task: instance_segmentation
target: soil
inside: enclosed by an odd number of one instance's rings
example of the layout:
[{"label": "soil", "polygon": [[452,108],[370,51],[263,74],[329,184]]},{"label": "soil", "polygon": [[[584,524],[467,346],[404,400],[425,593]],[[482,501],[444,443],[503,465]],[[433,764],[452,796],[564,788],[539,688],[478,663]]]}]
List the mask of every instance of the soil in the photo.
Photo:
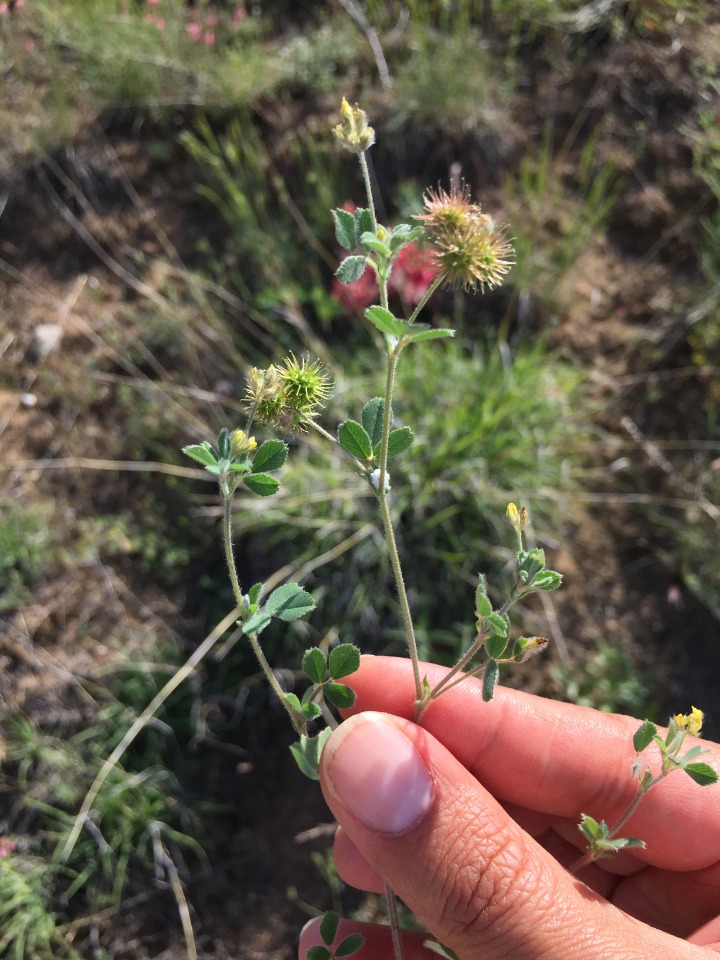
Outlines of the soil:
[{"label": "soil", "polygon": [[[21,715],[69,735],[92,721],[97,705],[91,682],[127,656],[142,661],[147,638],[162,639],[180,660],[203,639],[206,624],[188,582],[151,557],[138,564],[137,534],[148,521],[137,514],[173,494],[148,462],[164,459],[135,438],[135,451],[123,444],[122,377],[159,377],[176,362],[160,341],[152,356],[142,353],[144,283],[176,305],[181,323],[193,312],[181,277],[167,265],[166,237],[174,250],[171,262],[194,265],[201,237],[222,238],[223,226],[193,188],[199,173],[168,132],[146,125],[138,136],[122,123],[92,118],[63,153],[50,158],[16,157],[0,188],[7,200],[0,223],[2,375],[0,413],[5,454],[2,477],[6,504],[34,505],[45,519],[37,535],[53,562],[41,568],[30,595],[4,609],[0,630],[0,705],[6,716]],[[679,512],[688,497],[682,443],[708,439],[702,404],[708,384],[691,372],[686,330],[702,282],[697,261],[701,218],[714,207],[711,193],[694,172],[685,127],[702,106],[690,64],[709,24],[691,24],[613,42],[607,37],[585,37],[587,50],[564,52],[564,73],[549,70],[547,52],[528,44],[520,53],[523,77],[515,98],[515,122],[501,153],[508,165],[537,147],[551,109],[558,143],[568,142],[568,176],[583,141],[567,139],[582,117],[582,131],[604,123],[596,160],[612,155],[625,180],[606,234],[587,246],[557,292],[564,311],[552,320],[552,341],[590,371],[598,434],[592,495],[579,495],[570,508],[552,564],[565,573],[565,586],[545,612],[544,631],[575,649],[591,649],[596,637],[616,637],[639,670],[650,670],[660,716],[674,705],[704,704],[710,719],[709,737],[720,738],[720,699],[714,679],[720,667],[719,624],[687,587],[661,527],[652,530],[636,499],[649,496]],[[281,717],[257,724],[264,694],[255,686],[226,694],[238,722],[227,740],[194,740],[195,795],[221,812],[205,815],[203,842],[213,869],[194,868],[188,886],[201,956],[285,960],[295,956],[296,932],[307,916],[299,899],[324,909],[331,905],[328,883],[307,861],[328,849],[332,827],[316,786],[302,779],[289,761]],[[113,917],[105,944],[116,959],[184,956],[175,900],[160,888]],[[237,374],[210,331],[195,325],[194,345],[203,339],[204,363],[181,357],[191,368],[190,377],[170,379],[212,393],[220,406],[238,391]],[[87,533],[87,519],[111,514],[122,520],[98,543]],[[533,671],[532,689],[561,695],[555,673]],[[47,352],[37,333],[43,323],[61,326],[60,343]],[[481,142],[463,144],[477,168],[489,169]],[[217,551],[210,520],[204,522],[208,559]],[[2,805],[11,817],[13,798],[6,795]]]}]

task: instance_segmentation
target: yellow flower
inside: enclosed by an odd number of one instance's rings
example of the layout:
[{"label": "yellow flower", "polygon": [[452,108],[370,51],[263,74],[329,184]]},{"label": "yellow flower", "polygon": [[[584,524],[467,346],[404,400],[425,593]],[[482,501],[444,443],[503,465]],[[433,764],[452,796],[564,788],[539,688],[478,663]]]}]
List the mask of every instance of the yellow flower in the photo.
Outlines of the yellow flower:
[{"label": "yellow flower", "polygon": [[367,114],[357,104],[352,108],[343,96],[341,107],[342,122],[334,127],[334,134],[339,143],[346,149],[353,153],[360,154],[366,151],[375,141],[375,130],[367,124]]},{"label": "yellow flower", "polygon": [[499,284],[514,262],[512,245],[491,217],[483,213],[479,204],[471,203],[468,185],[452,184],[449,194],[444,189],[430,190],[424,195],[425,213],[417,215],[416,219],[423,221],[426,237],[432,247],[440,267],[440,274],[447,285],[459,285],[472,290],[490,288]]},{"label": "yellow flower", "polygon": [[247,435],[245,431],[241,429],[237,429],[232,432],[230,439],[231,451],[234,457],[241,457],[246,454],[257,448],[257,442],[255,438]]},{"label": "yellow flower", "polygon": [[697,736],[701,730],[704,717],[703,711],[693,706],[690,715],[685,715],[679,714],[674,716],[674,721],[678,728],[692,735]]},{"label": "yellow flower", "polygon": [[506,511],[506,515],[511,524],[518,533],[529,523],[529,515],[526,507],[522,506],[518,508],[515,503],[511,502],[507,505]]}]

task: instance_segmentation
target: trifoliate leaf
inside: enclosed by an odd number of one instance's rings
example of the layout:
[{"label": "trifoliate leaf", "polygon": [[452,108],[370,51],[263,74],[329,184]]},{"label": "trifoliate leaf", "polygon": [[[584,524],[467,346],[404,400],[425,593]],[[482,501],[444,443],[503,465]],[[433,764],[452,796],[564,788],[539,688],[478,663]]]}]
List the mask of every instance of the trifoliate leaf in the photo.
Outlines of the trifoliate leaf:
[{"label": "trifoliate leaf", "polygon": [[489,660],[486,667],[483,677],[482,694],[483,700],[487,702],[492,699],[499,676],[499,668],[496,660]]},{"label": "trifoliate leaf", "polygon": [[657,728],[654,723],[646,719],[633,736],[633,746],[636,752],[640,753],[648,747],[657,733]]},{"label": "trifoliate leaf", "polygon": [[337,931],[340,919],[338,914],[334,911],[328,911],[323,917],[319,929],[320,935],[323,941],[328,947],[332,947]]},{"label": "trifoliate leaf", "polygon": [[329,658],[328,670],[331,678],[337,680],[356,672],[359,668],[360,664],[360,650],[352,644],[341,644],[331,650]]},{"label": "trifoliate leaf", "polygon": [[578,827],[581,832],[591,843],[602,837],[607,835],[608,831],[607,824],[603,821],[599,822],[589,815],[582,813]]},{"label": "trifoliate leaf", "polygon": [[343,449],[357,459],[364,460],[372,458],[372,448],[368,434],[364,427],[353,420],[347,420],[340,424],[338,428],[338,440]]},{"label": "trifoliate leaf", "polygon": [[320,684],[324,682],[327,670],[327,661],[324,653],[319,647],[314,647],[305,651],[302,660],[302,669],[304,674],[315,684]]},{"label": "trifoliate leaf", "polygon": [[299,698],[293,693],[286,693],[284,696],[286,703],[295,711],[299,713],[301,712],[301,704]]},{"label": "trifoliate leaf", "polygon": [[288,445],[279,439],[271,439],[266,441],[258,448],[252,461],[251,469],[253,473],[264,472],[271,472],[277,470],[283,466],[287,458],[288,450]]},{"label": "trifoliate leaf", "polygon": [[217,463],[218,458],[212,447],[206,441],[203,444],[186,446],[181,449],[183,453],[205,466],[213,465]]},{"label": "trifoliate leaf", "polygon": [[686,773],[697,783],[702,786],[714,784],[718,781],[718,773],[711,767],[708,764],[701,762],[687,764],[683,768]]},{"label": "trifoliate leaf", "polygon": [[419,330],[414,333],[410,333],[410,343],[415,343],[432,340],[451,337],[455,337],[455,330],[448,328],[431,328],[433,329]]},{"label": "trifoliate leaf", "polygon": [[486,592],[487,587],[483,576],[476,589],[476,615],[478,619],[485,618],[489,616],[493,611],[492,604]]},{"label": "trifoliate leaf", "polygon": [[323,687],[324,695],[327,701],[339,708],[346,708],[350,707],[354,704],[356,697],[355,692],[349,687],[343,684],[332,682],[326,682]]},{"label": "trifoliate leaf", "polygon": [[487,626],[488,633],[508,639],[510,626],[509,618],[497,612],[493,612],[487,616],[485,622]]},{"label": "trifoliate leaf", "polygon": [[499,659],[505,651],[508,644],[507,638],[499,635],[494,635],[487,638],[485,645],[489,657],[493,659]]},{"label": "trifoliate leaf", "polygon": [[423,228],[419,227],[413,227],[412,225],[403,223],[396,226],[392,231],[388,239],[388,244],[393,253],[397,253],[400,249],[419,237],[423,232]]},{"label": "trifoliate leaf", "polygon": [[[380,397],[375,397],[369,401],[364,407],[362,411],[361,418],[362,424],[370,439],[371,447],[374,449],[380,443],[382,436],[383,423],[385,404],[384,398]],[[392,420],[392,410],[389,418]]]},{"label": "trifoliate leaf", "polygon": [[345,258],[340,264],[335,275],[340,282],[346,285],[352,284],[361,278],[364,273],[367,266],[367,262],[365,257],[360,255],[352,255]]},{"label": "trifoliate leaf", "polygon": [[309,948],[308,949],[305,955],[305,960],[331,960],[332,955],[330,950],[324,946],[317,945]]},{"label": "trifoliate leaf", "polygon": [[360,933],[355,933],[349,935],[342,940],[334,950],[334,956],[338,958],[348,957],[358,952],[365,943],[364,937]]},{"label": "trifoliate leaf", "polygon": [[279,482],[276,478],[264,473],[253,473],[242,478],[244,484],[253,492],[260,496],[269,496],[275,494],[279,488]]},{"label": "trifoliate leaf", "polygon": [[297,743],[291,745],[290,749],[301,772],[311,779],[319,780],[318,770],[321,752],[324,745],[332,731],[330,727],[326,727],[317,736],[313,737],[302,735]]},{"label": "trifoliate leaf", "polygon": [[245,621],[238,621],[243,630],[244,635],[251,634],[258,635],[271,621],[271,616],[263,610],[259,610]]},{"label": "trifoliate leaf", "polygon": [[338,243],[345,249],[354,251],[357,245],[357,236],[354,214],[341,209],[336,209],[332,211],[335,223],[335,233]]},{"label": "trifoliate leaf", "polygon": [[321,708],[314,702],[309,702],[301,705],[301,712],[305,720],[310,722],[318,718],[322,713]]},{"label": "trifoliate leaf", "polygon": [[534,548],[529,551],[519,551],[517,556],[518,570],[518,576],[521,582],[526,584],[531,582],[541,570],[545,569],[545,560],[544,551],[540,548]]},{"label": "trifoliate leaf", "polygon": [[404,321],[397,318],[388,310],[381,306],[376,305],[370,307],[365,310],[365,317],[379,330],[383,333],[396,337],[403,336],[409,328],[409,324]]},{"label": "trifoliate leaf", "polygon": [[550,591],[558,588],[561,586],[563,578],[561,574],[553,570],[547,569],[543,569],[536,574],[530,583],[531,588],[546,591]]},{"label": "trifoliate leaf", "polygon": [[372,232],[373,228],[373,219],[371,211],[367,208],[358,208],[354,215],[355,219],[356,235],[358,238],[367,232]]},{"label": "trifoliate leaf", "polygon": [[409,427],[405,426],[390,432],[388,438],[388,457],[393,457],[407,450],[412,444],[414,440],[414,434]]},{"label": "trifoliate leaf", "polygon": [[231,455],[230,434],[227,428],[222,428],[218,434],[217,443],[217,449],[221,459],[229,459]]},{"label": "trifoliate leaf", "polygon": [[305,615],[314,609],[315,603],[310,594],[295,583],[291,582],[282,585],[272,592],[266,601],[265,610],[270,614],[286,622],[291,622]]},{"label": "trifoliate leaf", "polygon": [[371,230],[360,235],[359,240],[360,248],[365,252],[372,251],[376,253],[383,259],[389,259],[392,254],[390,247],[378,238]]}]

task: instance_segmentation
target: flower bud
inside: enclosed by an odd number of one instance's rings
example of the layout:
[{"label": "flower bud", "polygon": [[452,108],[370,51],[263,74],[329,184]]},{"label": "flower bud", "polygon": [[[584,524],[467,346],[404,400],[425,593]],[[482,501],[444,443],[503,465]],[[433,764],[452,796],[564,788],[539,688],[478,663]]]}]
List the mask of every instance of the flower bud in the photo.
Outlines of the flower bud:
[{"label": "flower bud", "polygon": [[237,429],[232,432],[230,439],[230,447],[233,457],[239,458],[252,451],[257,448],[257,443],[254,437],[249,437],[243,429]]},{"label": "flower bud", "polygon": [[334,134],[339,143],[346,149],[359,155],[367,150],[375,141],[375,130],[368,125],[366,113],[357,104],[352,108],[344,97],[341,106],[341,115],[344,121],[334,127]]},{"label": "flower bud", "polygon": [[514,502],[510,502],[507,506],[506,511],[506,516],[517,533],[520,533],[529,522],[529,515],[527,509],[522,505],[519,509]]}]

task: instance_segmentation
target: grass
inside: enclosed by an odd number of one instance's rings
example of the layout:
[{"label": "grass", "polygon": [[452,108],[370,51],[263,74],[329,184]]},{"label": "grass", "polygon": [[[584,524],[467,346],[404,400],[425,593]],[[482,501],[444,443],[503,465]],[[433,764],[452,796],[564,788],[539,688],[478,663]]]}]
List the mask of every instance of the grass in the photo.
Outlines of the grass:
[{"label": "grass", "polygon": [[57,956],[80,957],[67,940],[53,904],[61,900],[73,904],[75,935],[93,926],[92,916],[108,908],[112,914],[130,893],[166,881],[173,888],[181,918],[188,912],[179,876],[186,873],[185,856],[202,854],[194,835],[198,832],[174,777],[166,767],[166,754],[153,747],[136,772],[116,764],[70,858],[62,863],[57,857],[72,826],[75,812],[99,760],[109,752],[127,721],[127,707],[106,709],[92,726],[69,738],[44,730],[30,720],[17,718],[7,726],[4,747],[7,774],[2,778],[6,788],[15,788],[20,798],[7,825],[10,836],[18,829],[26,835],[0,864],[0,940],[5,956],[27,959]]},{"label": "grass", "polygon": [[48,561],[48,552],[52,542],[51,521],[53,510],[52,502],[40,502],[26,506],[11,501],[0,505],[0,576],[2,583],[0,594],[0,610],[15,608],[28,600],[44,566]]}]

